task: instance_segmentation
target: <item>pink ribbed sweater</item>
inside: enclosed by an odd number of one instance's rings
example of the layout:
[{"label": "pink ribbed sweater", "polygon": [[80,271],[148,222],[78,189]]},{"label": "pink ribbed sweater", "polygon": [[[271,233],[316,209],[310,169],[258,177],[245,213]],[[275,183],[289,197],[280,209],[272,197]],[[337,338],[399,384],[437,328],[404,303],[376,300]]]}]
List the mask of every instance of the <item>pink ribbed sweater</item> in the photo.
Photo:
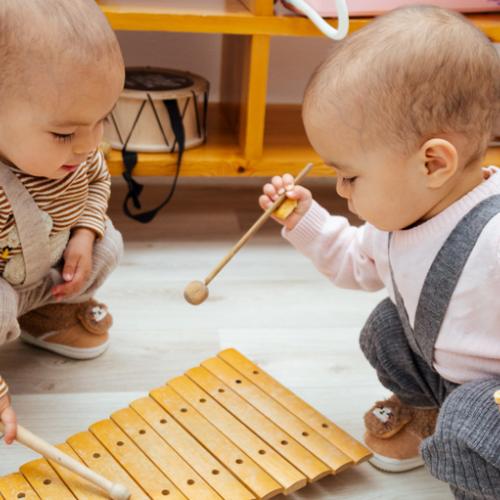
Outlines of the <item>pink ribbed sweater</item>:
[{"label": "pink ribbed sweater", "polygon": [[[454,293],[435,345],[434,358],[435,369],[446,379],[458,383],[493,376],[500,376],[500,215],[496,215],[485,227],[468,260]],[[367,223],[359,227],[351,226],[345,217],[332,216],[314,201],[312,206],[292,231],[283,230],[283,236],[312,261],[317,268],[339,287],[372,291],[385,287],[394,302],[394,296],[388,263],[388,233],[380,230]],[[500,194],[500,172],[496,172],[487,180],[433,218],[413,228],[394,232],[391,244],[391,260],[397,285],[404,300],[412,326],[421,289],[426,275],[437,253],[450,233],[462,217],[480,201],[494,194]]]}]

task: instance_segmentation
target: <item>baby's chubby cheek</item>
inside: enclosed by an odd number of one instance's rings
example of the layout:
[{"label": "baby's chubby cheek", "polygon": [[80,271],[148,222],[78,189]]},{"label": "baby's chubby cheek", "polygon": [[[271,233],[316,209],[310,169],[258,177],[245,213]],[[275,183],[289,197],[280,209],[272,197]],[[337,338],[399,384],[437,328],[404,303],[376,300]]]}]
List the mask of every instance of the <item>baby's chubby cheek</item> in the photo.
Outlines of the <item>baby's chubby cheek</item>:
[{"label": "baby's chubby cheek", "polygon": [[45,177],[51,179],[59,179],[64,177],[68,172],[61,168],[63,163],[57,159],[51,159],[40,155],[36,158],[24,158],[16,166],[28,174],[39,177]]}]

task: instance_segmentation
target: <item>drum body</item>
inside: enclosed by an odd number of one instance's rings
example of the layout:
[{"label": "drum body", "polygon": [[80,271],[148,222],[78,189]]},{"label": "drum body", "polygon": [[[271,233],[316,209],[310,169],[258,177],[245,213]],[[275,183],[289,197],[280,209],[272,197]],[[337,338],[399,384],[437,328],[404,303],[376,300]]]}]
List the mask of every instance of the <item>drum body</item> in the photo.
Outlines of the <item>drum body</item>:
[{"label": "drum body", "polygon": [[165,102],[176,100],[181,117],[185,139],[184,148],[188,149],[204,143],[206,139],[206,120],[209,85],[208,81],[199,76],[185,72],[155,68],[127,68],[125,88],[113,111],[104,131],[104,140],[115,149],[139,152],[172,152],[178,149],[173,123]]},{"label": "drum body", "polygon": [[[420,4],[428,4],[466,13],[479,12],[487,12],[500,11],[500,0],[420,0],[417,2],[414,0],[348,0],[348,8],[350,16],[373,15],[377,15],[399,7]],[[335,0],[306,0],[308,4],[324,17],[336,17]],[[296,9],[284,0],[283,4],[296,12]]]}]

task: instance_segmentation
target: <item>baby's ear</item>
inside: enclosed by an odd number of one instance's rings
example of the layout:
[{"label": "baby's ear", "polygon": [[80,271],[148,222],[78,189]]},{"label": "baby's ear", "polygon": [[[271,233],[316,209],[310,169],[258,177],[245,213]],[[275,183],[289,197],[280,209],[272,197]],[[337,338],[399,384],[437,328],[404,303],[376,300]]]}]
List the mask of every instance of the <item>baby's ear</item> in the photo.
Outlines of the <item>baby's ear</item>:
[{"label": "baby's ear", "polygon": [[425,174],[427,177],[427,186],[434,189],[442,187],[456,172],[458,167],[458,154],[454,145],[450,142],[444,139],[438,138],[433,138],[425,142],[422,146],[419,151],[422,162],[425,167]]}]

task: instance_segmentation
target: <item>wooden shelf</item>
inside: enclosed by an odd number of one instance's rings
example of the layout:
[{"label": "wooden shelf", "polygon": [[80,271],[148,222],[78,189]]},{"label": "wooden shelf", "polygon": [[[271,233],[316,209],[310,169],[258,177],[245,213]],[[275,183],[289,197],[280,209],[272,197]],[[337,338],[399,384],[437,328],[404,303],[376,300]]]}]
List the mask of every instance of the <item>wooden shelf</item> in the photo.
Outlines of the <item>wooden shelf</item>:
[{"label": "wooden shelf", "polygon": [[[266,96],[271,36],[320,36],[319,32],[308,19],[291,15],[273,16],[273,0],[147,0],[100,0],[99,4],[115,30],[173,31],[180,32],[215,33],[222,35],[221,104],[210,106],[209,112],[207,145],[186,151],[183,159],[181,176],[269,176],[287,171],[297,174],[306,162],[317,163],[312,175],[320,176],[333,175],[332,169],[326,166],[310,147],[301,123],[299,106],[267,105]],[[173,154],[140,154],[135,175],[174,175],[177,156]],[[468,18],[494,41],[500,41],[500,14],[468,15]],[[120,151],[112,151],[108,160],[113,176],[121,174],[123,168]],[[500,148],[491,148],[486,159],[486,164],[500,163]],[[370,22],[373,18],[352,18],[351,31],[357,30]]]},{"label": "wooden shelf", "polygon": [[[303,128],[300,115],[300,105],[271,105],[267,107],[264,150],[262,157],[256,160],[245,160],[238,144],[237,133],[230,127],[218,105],[211,105],[209,111],[209,132],[207,144],[191,150],[186,151],[181,169],[182,176],[260,176],[269,177],[280,173],[289,172],[296,176],[306,163],[312,162],[316,165],[310,175],[315,176],[334,176],[333,169],[325,165],[317,154],[310,147]],[[177,156],[173,154],[139,154],[139,162],[134,175],[154,176],[161,175],[169,176],[175,173]],[[121,174],[123,167],[120,151],[112,151],[108,156],[108,164],[113,175]],[[500,147],[490,148],[484,162],[485,165],[500,164]]]},{"label": "wooden shelf", "polygon": [[[180,0],[166,4],[165,0],[100,0],[99,4],[114,29],[119,30],[167,31],[251,35],[292,36],[323,36],[308,19],[296,16],[255,15],[239,0]],[[500,15],[496,14],[468,15],[469,19],[494,41],[500,41]],[[351,31],[355,31],[370,22],[371,18],[351,18]],[[337,21],[333,20],[329,23],[335,26]]]}]

